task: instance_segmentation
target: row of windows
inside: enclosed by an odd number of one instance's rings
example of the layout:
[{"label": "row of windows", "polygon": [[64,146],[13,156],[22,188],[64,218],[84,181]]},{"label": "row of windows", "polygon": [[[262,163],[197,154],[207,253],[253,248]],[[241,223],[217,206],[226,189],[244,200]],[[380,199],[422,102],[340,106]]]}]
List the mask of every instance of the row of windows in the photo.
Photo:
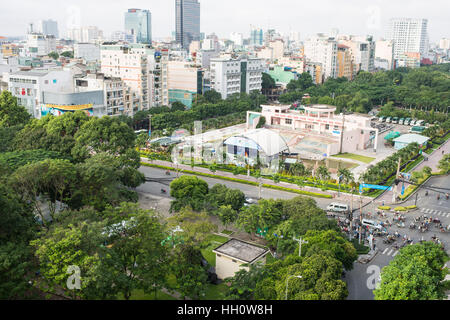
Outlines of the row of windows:
[{"label": "row of windows", "polygon": [[24,83],[35,84],[37,83],[36,80],[28,79],[12,78],[10,78],[10,82],[20,83]]}]

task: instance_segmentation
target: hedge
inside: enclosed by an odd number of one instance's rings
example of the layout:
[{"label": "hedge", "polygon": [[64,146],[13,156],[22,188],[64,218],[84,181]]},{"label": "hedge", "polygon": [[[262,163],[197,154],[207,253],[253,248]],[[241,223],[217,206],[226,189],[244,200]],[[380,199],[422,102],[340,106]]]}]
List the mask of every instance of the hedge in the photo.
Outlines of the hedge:
[{"label": "hedge", "polygon": [[377,208],[384,211],[390,210],[392,208],[388,206],[381,206]]},{"label": "hedge", "polygon": [[[218,179],[235,182],[249,185],[258,186],[259,184],[255,182],[234,178],[221,176],[210,174],[188,170],[181,170],[181,172],[195,175]],[[327,195],[306,191],[289,188],[280,186],[276,186],[267,184],[263,184],[262,187],[267,188],[283,191],[305,195],[316,197],[331,199],[333,198],[331,195]],[[171,167],[168,167],[154,164],[142,163],[140,164],[144,166],[158,168],[166,170],[174,171],[175,169]]]}]

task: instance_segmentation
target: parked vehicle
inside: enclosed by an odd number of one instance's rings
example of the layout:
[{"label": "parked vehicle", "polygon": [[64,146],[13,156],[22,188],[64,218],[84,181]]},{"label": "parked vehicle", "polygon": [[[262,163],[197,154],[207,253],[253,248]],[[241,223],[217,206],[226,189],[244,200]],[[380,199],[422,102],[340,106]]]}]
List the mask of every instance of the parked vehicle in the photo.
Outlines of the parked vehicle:
[{"label": "parked vehicle", "polygon": [[379,118],[379,122],[385,122],[386,118],[383,116]]},{"label": "parked vehicle", "polygon": [[398,117],[394,117],[392,120],[392,123],[397,124],[398,124],[399,118]]},{"label": "parked vehicle", "polygon": [[386,123],[391,123],[392,119],[393,118],[389,117],[386,119]]},{"label": "parked vehicle", "polygon": [[406,118],[404,122],[404,125],[410,125],[411,121],[411,118]]},{"label": "parked vehicle", "polygon": [[401,118],[398,123],[401,125],[404,125],[405,119],[403,118]]}]

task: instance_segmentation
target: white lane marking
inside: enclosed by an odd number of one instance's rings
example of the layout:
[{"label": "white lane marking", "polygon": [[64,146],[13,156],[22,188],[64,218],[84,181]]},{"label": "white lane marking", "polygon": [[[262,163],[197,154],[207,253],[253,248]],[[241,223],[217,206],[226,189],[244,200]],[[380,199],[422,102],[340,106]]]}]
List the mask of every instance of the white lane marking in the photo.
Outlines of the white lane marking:
[{"label": "white lane marking", "polygon": [[386,248],[383,252],[382,254],[384,255],[389,249],[390,248]]},{"label": "white lane marking", "polygon": [[421,210],[419,211],[424,212],[425,210],[425,208],[421,208]]},{"label": "white lane marking", "polygon": [[389,257],[391,255],[394,250],[392,248],[387,254]]},{"label": "white lane marking", "polygon": [[391,256],[395,257],[399,252],[400,251],[397,251]]}]

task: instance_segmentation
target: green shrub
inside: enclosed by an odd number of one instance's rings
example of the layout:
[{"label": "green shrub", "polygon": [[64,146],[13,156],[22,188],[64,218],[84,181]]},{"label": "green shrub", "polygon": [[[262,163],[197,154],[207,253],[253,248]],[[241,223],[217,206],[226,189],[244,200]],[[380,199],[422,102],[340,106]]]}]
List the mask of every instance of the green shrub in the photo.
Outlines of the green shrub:
[{"label": "green shrub", "polygon": [[388,206],[381,206],[377,208],[384,211],[390,210],[392,208]]}]

